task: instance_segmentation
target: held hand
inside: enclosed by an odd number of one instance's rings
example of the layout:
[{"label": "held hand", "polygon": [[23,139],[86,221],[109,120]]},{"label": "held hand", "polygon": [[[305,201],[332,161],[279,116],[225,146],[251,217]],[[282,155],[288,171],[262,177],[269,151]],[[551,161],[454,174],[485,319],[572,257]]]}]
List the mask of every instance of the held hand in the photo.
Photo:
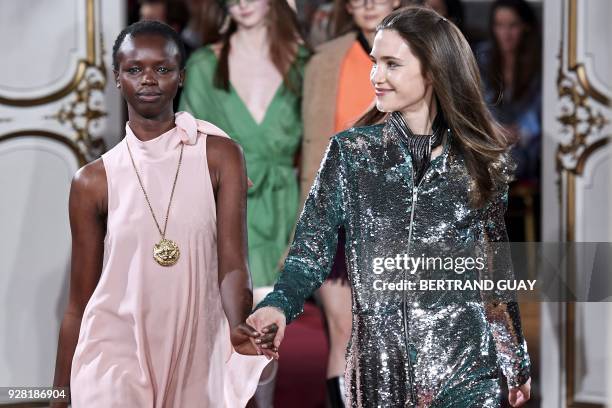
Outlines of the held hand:
[{"label": "held hand", "polygon": [[531,378],[529,378],[526,383],[519,387],[513,388],[509,388],[509,397],[508,395],[509,402],[512,407],[520,407],[524,405],[530,398],[530,388]]},{"label": "held hand", "polygon": [[247,355],[259,355],[263,354],[270,359],[273,358],[278,358],[277,348],[273,346],[273,341],[277,330],[276,325],[269,326],[263,329],[264,334],[262,334],[246,323],[242,323],[232,330],[230,335],[232,344],[237,353]]},{"label": "held hand", "polygon": [[236,352],[246,355],[260,355],[262,354],[260,350],[256,345],[255,340],[261,336],[259,332],[249,325],[244,323],[242,323],[232,329],[230,333],[231,342]]},{"label": "held hand", "polygon": [[[257,310],[247,318],[247,323],[262,333],[267,339],[262,338],[262,351],[268,356],[272,355],[273,357],[278,359],[278,350],[283,339],[286,326],[286,319],[284,313],[280,310],[274,307],[264,307]],[[274,336],[271,345],[266,341],[269,336]]]},{"label": "held hand", "polygon": [[278,328],[276,324],[272,324],[263,328],[261,336],[254,341],[259,350],[269,359],[279,359],[278,348],[274,344],[274,340],[276,336]]}]

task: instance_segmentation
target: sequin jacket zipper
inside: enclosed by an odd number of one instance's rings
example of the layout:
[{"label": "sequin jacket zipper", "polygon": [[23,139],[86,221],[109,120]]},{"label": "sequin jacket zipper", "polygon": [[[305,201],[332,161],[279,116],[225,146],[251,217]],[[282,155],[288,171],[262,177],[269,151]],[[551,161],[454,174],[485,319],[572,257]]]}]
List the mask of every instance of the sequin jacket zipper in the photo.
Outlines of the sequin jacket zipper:
[{"label": "sequin jacket zipper", "polygon": [[[406,351],[406,355],[408,363],[408,373],[411,399],[414,405],[416,402],[416,396],[414,392],[414,380],[412,370],[412,359],[410,353],[411,353],[408,336],[408,315],[406,294],[406,290],[404,287],[403,296],[403,308],[404,330],[404,336]],[[415,174],[413,164],[411,159],[411,167],[412,183],[413,187],[409,231],[407,248],[408,256],[410,256],[411,242],[412,238],[414,215],[418,197],[418,191],[425,178],[429,168],[425,172],[416,186],[415,183]],[[431,156],[431,147],[433,136],[429,140],[429,151]],[[404,284],[407,280],[407,270],[404,270]]]}]

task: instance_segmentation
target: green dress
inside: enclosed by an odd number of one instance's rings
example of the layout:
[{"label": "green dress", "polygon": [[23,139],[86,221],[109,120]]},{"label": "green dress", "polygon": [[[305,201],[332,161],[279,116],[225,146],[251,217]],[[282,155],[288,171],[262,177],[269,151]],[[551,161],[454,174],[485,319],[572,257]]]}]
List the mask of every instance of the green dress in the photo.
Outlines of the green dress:
[{"label": "green dress", "polygon": [[197,118],[211,122],[225,131],[242,146],[246,161],[248,176],[254,185],[248,189],[247,216],[249,261],[254,287],[271,286],[278,276],[280,262],[287,248],[296,219],[299,202],[298,182],[293,164],[295,155],[300,145],[303,131],[301,116],[301,93],[303,72],[308,53],[305,48],[300,48],[289,75],[299,92],[293,92],[284,84],[280,85],[271,102],[261,123],[257,123],[232,85],[229,92],[215,87],[213,81],[218,59],[211,47],[204,47],[192,54],[187,64],[184,88],[178,109],[190,112]]}]

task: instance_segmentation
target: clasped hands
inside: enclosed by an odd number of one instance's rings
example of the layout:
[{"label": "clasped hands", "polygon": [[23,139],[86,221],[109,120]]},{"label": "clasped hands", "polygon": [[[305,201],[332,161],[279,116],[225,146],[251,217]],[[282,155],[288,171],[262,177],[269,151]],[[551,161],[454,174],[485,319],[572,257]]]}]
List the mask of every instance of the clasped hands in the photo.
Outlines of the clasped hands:
[{"label": "clasped hands", "polygon": [[284,313],[275,307],[264,307],[257,310],[246,319],[246,321],[238,325],[231,330],[231,342],[236,352],[247,355],[264,355],[269,359],[279,359],[279,354],[278,350],[283,339],[286,326],[286,319]]}]

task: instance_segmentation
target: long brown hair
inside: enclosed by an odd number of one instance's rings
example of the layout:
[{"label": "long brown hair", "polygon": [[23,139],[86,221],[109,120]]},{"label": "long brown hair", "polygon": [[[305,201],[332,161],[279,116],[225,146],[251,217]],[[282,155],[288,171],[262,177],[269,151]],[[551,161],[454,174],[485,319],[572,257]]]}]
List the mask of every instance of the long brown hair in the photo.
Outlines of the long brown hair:
[{"label": "long brown hair", "polygon": [[[332,38],[334,38],[352,31],[358,30],[358,28],[354,22],[353,16],[348,12],[347,7],[349,0],[335,0],[331,18],[331,23],[329,26],[329,33]],[[425,1],[423,0],[400,0],[400,8],[412,5],[421,4]]]},{"label": "long brown hair", "polygon": [[[479,71],[472,50],[463,35],[455,25],[432,10],[420,7],[408,7],[394,12],[385,18],[377,30],[395,30],[408,44],[426,71],[422,73],[431,79],[433,90],[449,128],[453,131],[453,146],[463,157],[467,168],[475,184],[471,198],[474,207],[481,207],[505,184],[509,181],[511,166],[508,156],[509,141],[500,125],[492,117],[483,99]],[[381,122],[388,114],[378,111],[375,107],[360,119],[357,125],[367,125]]]},{"label": "long brown hair", "polygon": [[494,33],[494,20],[496,12],[501,8],[509,8],[516,14],[525,26],[525,30],[522,34],[517,48],[513,71],[513,82],[511,92],[511,99],[518,102],[532,89],[531,82],[541,74],[541,45],[537,18],[531,6],[524,0],[497,0],[491,7],[489,23],[492,46],[491,57],[485,71],[490,78],[490,83],[497,95],[501,95],[505,90],[503,78],[503,57]]},{"label": "long brown hair", "polygon": [[[299,93],[297,78],[292,78],[290,69],[298,54],[298,48],[300,44],[307,45],[301,32],[297,16],[286,0],[269,0],[269,11],[266,17],[268,30],[271,61],[283,76],[283,80],[288,89],[295,93]],[[213,85],[229,92],[230,87],[229,68],[228,60],[231,46],[230,38],[237,30],[237,25],[229,16],[227,8],[218,0],[204,0],[201,23],[204,44],[221,43],[221,47]]]}]

